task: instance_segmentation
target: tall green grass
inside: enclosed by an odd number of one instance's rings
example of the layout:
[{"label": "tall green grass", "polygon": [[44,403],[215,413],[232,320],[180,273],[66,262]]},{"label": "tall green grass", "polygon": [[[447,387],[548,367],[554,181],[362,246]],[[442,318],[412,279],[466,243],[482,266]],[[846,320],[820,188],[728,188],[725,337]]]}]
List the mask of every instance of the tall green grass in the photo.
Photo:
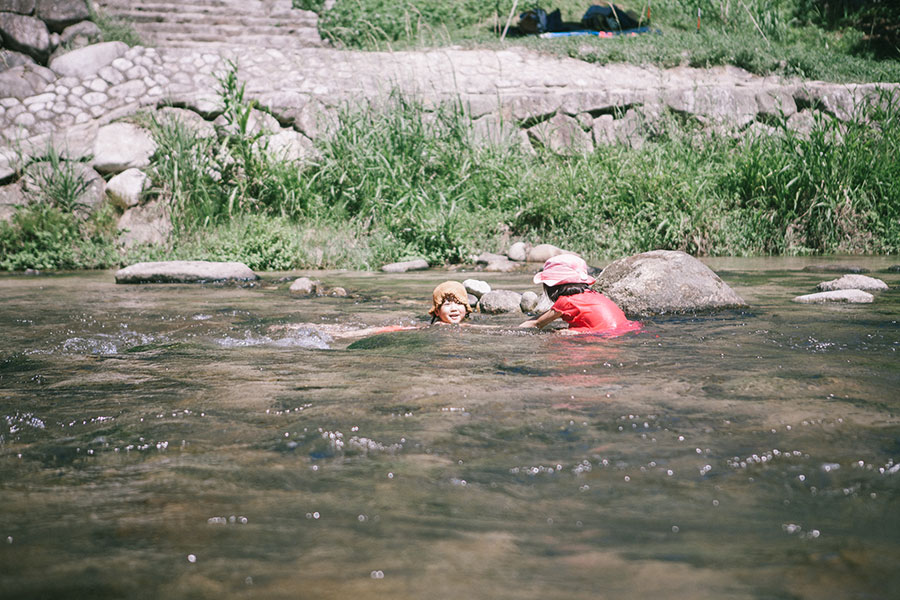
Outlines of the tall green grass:
[{"label": "tall green grass", "polygon": [[113,241],[114,218],[111,209],[105,206],[89,215],[80,200],[88,185],[74,165],[65,161],[52,148],[29,169],[31,181],[26,194],[26,204],[17,208],[10,221],[0,223],[0,270],[23,270],[27,269],[50,270],[85,268],[105,268],[117,262]]}]

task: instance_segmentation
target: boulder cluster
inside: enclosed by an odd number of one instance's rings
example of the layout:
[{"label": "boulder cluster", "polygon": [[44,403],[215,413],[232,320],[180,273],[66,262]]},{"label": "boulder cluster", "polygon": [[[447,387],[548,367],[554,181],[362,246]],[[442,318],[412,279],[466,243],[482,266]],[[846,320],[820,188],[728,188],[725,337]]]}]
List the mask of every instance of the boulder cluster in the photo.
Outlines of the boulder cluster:
[{"label": "boulder cluster", "polygon": [[[874,302],[875,297],[871,292],[880,292],[888,289],[888,285],[882,280],[857,273],[847,273],[836,279],[822,282],[817,285],[818,292],[794,297],[793,302],[808,304],[841,303],[850,303],[854,304]],[[862,269],[854,269],[858,271]]]}]

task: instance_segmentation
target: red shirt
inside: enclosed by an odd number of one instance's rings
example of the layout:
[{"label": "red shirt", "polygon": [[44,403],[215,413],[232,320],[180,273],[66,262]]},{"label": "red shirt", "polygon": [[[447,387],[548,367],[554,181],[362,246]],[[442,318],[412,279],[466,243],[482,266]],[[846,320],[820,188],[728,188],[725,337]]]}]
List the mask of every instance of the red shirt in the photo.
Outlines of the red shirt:
[{"label": "red shirt", "polygon": [[622,310],[603,294],[590,290],[583,293],[567,296],[560,296],[553,305],[552,309],[562,314],[562,319],[568,323],[570,330],[586,332],[624,332],[640,328],[640,323],[628,320]]}]

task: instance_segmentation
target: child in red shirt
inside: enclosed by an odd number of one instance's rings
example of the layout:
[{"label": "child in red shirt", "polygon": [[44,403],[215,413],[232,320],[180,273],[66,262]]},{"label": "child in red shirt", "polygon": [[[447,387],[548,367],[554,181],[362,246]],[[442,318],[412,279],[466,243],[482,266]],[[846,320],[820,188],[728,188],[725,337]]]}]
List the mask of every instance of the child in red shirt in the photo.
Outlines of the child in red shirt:
[{"label": "child in red shirt", "polygon": [[533,280],[535,284],[542,283],[547,295],[554,303],[549,310],[537,318],[526,321],[519,326],[523,328],[534,327],[541,329],[556,319],[561,318],[569,324],[569,332],[619,334],[641,328],[640,323],[628,320],[623,311],[604,295],[588,288],[597,281],[587,273],[587,263],[575,254],[562,254],[547,260],[542,271],[536,274]]}]

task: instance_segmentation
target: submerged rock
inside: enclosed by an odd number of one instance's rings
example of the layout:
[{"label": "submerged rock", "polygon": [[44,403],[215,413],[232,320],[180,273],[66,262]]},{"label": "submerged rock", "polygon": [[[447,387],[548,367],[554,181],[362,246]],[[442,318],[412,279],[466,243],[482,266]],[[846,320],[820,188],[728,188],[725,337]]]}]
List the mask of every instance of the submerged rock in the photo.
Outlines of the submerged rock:
[{"label": "submerged rock", "polygon": [[237,262],[185,261],[162,261],[160,262],[141,262],[119,270],[115,273],[116,283],[191,283],[234,280],[239,281],[257,280],[258,276],[245,264]]},{"label": "submerged rock", "polygon": [[387,264],[381,267],[381,271],[388,273],[402,273],[413,270],[424,270],[429,268],[428,262],[424,259],[419,258],[417,259]]},{"label": "submerged rock", "polygon": [[817,285],[817,289],[821,291],[852,290],[884,290],[888,289],[887,283],[879,279],[863,275],[853,274],[848,274],[837,279],[820,283]]},{"label": "submerged rock", "polygon": [[314,281],[307,277],[299,277],[291,285],[289,289],[289,294],[300,295],[311,295],[315,293],[317,288],[317,282]]},{"label": "submerged rock", "polygon": [[683,252],[657,250],[628,257],[615,261],[605,268],[597,280],[597,287],[628,314],[642,316],[675,312],[684,312],[741,307],[747,306],[746,302],[701,261]]},{"label": "submerged rock", "polygon": [[513,291],[505,290],[495,290],[483,295],[479,302],[479,307],[482,313],[494,314],[520,311],[521,294]]},{"label": "submerged rock", "polygon": [[857,289],[852,289],[848,290],[841,290],[822,292],[799,296],[794,298],[793,302],[809,304],[818,303],[871,303],[874,299],[873,295]]}]

